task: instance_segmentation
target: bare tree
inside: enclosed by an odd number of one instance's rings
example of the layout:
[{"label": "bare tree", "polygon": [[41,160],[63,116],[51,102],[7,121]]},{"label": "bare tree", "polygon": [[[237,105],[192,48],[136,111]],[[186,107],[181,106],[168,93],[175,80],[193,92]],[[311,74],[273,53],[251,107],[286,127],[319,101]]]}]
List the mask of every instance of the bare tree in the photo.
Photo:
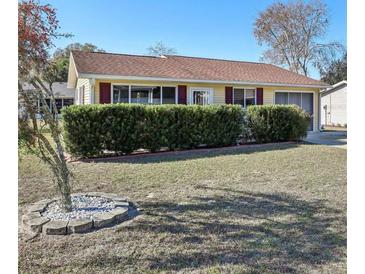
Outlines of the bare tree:
[{"label": "bare tree", "polygon": [[176,49],[169,47],[165,46],[161,40],[154,45],[147,48],[149,56],[150,55],[155,56],[168,55],[172,55],[177,54],[177,53]]},{"label": "bare tree", "polygon": [[339,42],[334,42],[324,43],[323,40],[326,34],[329,22],[326,5],[319,0],[315,0],[307,3],[299,0],[298,1],[286,3],[278,2],[271,5],[266,10],[259,14],[254,25],[254,36],[260,45],[265,45],[269,48],[263,54],[263,60],[279,65],[284,66],[293,71],[307,76],[310,65],[319,70],[330,63],[338,54],[343,52],[344,47]]},{"label": "bare tree", "polygon": [[[63,149],[60,123],[57,117],[57,107],[53,96],[52,85],[52,80],[58,76],[54,74],[54,66],[48,62],[48,50],[52,45],[52,39],[57,37],[70,35],[61,34],[57,33],[58,25],[55,11],[50,5],[41,5],[33,0],[26,0],[18,3],[18,105],[19,109],[18,128],[19,143],[48,164],[52,171],[59,190],[63,198],[64,210],[71,211],[71,203],[70,172],[67,165]],[[41,102],[42,117],[39,121],[36,116],[38,111],[37,100]],[[50,132],[51,140],[44,134],[45,127]],[[46,78],[50,82],[47,87],[42,77]],[[53,112],[49,110],[47,99],[52,106]]]}]

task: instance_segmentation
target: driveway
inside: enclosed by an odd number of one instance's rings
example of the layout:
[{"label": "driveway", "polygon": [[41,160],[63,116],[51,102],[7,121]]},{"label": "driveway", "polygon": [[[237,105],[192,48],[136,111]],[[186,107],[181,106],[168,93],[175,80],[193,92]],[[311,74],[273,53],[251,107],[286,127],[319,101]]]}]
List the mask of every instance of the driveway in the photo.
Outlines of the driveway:
[{"label": "driveway", "polygon": [[331,132],[309,132],[307,137],[303,140],[310,143],[325,145],[332,146],[340,148],[347,149],[347,132],[343,131],[335,131]]}]

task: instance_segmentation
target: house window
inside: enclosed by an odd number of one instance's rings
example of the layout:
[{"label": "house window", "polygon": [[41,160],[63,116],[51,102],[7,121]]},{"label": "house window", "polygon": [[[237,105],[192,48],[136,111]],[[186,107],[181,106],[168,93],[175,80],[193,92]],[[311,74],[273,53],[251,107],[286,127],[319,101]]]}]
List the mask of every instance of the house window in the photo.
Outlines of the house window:
[{"label": "house window", "polygon": [[[74,99],[72,98],[55,98],[55,104],[57,108],[57,113],[60,114],[63,107],[66,107],[74,104]],[[49,111],[54,113],[53,106],[50,99],[45,99]],[[39,114],[43,114],[44,113],[41,100],[38,100],[38,108],[39,108],[38,112]]]},{"label": "house window", "polygon": [[237,104],[243,106],[244,108],[244,89],[234,89],[233,94],[233,104]]},{"label": "house window", "polygon": [[51,113],[52,109],[51,103],[50,99],[45,99],[46,105],[46,106],[44,104],[43,106],[43,101],[41,100],[39,100],[39,113],[41,114],[45,113],[44,112],[45,107],[47,106],[48,109]]},{"label": "house window", "polygon": [[156,87],[136,86],[131,86],[131,103],[148,104],[160,104],[160,87]]},{"label": "house window", "polygon": [[303,94],[299,93],[288,93],[288,103],[290,104],[294,104],[301,107],[301,95]]},{"label": "house window", "polygon": [[256,103],[256,89],[233,88],[233,104],[241,105],[242,107],[246,107],[251,105],[255,105]]},{"label": "house window", "polygon": [[59,114],[63,106],[63,99],[61,99],[57,98],[56,100],[55,98],[55,104],[57,109],[57,113]]},{"label": "house window", "polygon": [[74,99],[72,98],[64,98],[63,101],[63,107],[66,107],[74,104]]},{"label": "house window", "polygon": [[153,88],[150,93],[151,98],[150,103],[155,104],[161,104],[161,91],[160,87],[155,87],[157,88]]},{"label": "house window", "polygon": [[162,104],[175,104],[176,102],[176,88],[174,87],[162,87]]},{"label": "house window", "polygon": [[176,104],[176,87],[160,86],[149,86],[117,85],[113,85],[113,103],[126,103],[131,102],[129,103],[150,104]]},{"label": "house window", "polygon": [[288,104],[288,93],[284,92],[277,92],[275,95],[275,104]]},{"label": "house window", "polygon": [[255,96],[256,90],[254,89],[245,89],[245,105],[246,107],[251,105],[255,105]]},{"label": "house window", "polygon": [[129,101],[129,86],[123,86],[117,85],[119,86],[113,86],[113,102],[116,103],[128,103]]}]

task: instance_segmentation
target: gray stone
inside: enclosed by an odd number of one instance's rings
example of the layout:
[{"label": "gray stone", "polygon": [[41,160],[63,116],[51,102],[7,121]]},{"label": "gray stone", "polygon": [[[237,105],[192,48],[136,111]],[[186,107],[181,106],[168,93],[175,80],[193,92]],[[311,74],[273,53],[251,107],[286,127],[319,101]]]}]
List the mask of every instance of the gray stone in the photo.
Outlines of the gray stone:
[{"label": "gray stone", "polygon": [[29,212],[27,213],[22,216],[22,220],[23,224],[27,225],[29,221],[29,220],[38,218],[42,217],[40,213],[38,212]]},{"label": "gray stone", "polygon": [[47,205],[52,202],[56,200],[54,199],[45,199],[41,200],[35,203],[38,204],[43,204]]},{"label": "gray stone", "polygon": [[114,201],[125,201],[125,198],[117,195],[118,194],[110,193],[99,193],[101,194],[101,198],[102,197],[113,200]]},{"label": "gray stone", "polygon": [[85,195],[88,196],[84,193],[80,193],[76,192],[77,193],[72,193],[71,196],[81,196]]},{"label": "gray stone", "polygon": [[29,205],[28,212],[37,212],[42,213],[45,209],[47,207],[48,203],[43,203],[37,202],[39,203],[35,203],[30,206]]},{"label": "gray stone", "polygon": [[109,212],[105,212],[98,215],[93,219],[93,223],[95,228],[99,228],[107,226],[113,223],[114,221],[114,215]]},{"label": "gray stone", "polygon": [[50,221],[44,225],[43,224],[42,232],[47,235],[65,235],[67,232],[67,227],[68,221],[60,220],[52,220]]},{"label": "gray stone", "polygon": [[93,221],[90,219],[76,219],[74,220],[70,220],[68,223],[67,228],[67,232],[68,234],[75,233],[83,233],[87,232],[91,230],[93,226]]},{"label": "gray stone", "polygon": [[33,218],[28,220],[27,223],[30,229],[34,232],[38,233],[42,232],[43,228],[44,225],[50,221],[48,218],[42,217],[38,217],[40,218]]},{"label": "gray stone", "polygon": [[117,196],[113,198],[113,201],[118,202],[128,202],[128,198],[120,196]]},{"label": "gray stone", "polygon": [[121,221],[125,220],[128,216],[128,208],[122,207],[124,208],[116,208],[110,211],[109,213],[114,216],[114,220],[119,222],[120,221]]},{"label": "gray stone", "polygon": [[123,201],[119,202],[119,201],[114,203],[115,207],[129,207],[129,202],[125,202]]},{"label": "gray stone", "polygon": [[89,192],[82,194],[90,197],[102,197],[104,193],[102,192]]}]

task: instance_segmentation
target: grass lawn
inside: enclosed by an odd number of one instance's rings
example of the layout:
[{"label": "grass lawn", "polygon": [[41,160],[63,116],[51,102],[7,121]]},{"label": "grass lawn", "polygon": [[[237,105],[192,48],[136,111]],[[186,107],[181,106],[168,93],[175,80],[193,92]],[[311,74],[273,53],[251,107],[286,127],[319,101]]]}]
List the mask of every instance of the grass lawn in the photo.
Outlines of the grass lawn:
[{"label": "grass lawn", "polygon": [[[125,159],[120,161],[89,163],[75,163],[71,165],[74,175],[74,191],[97,191],[112,192],[127,196],[143,208],[143,213],[132,220],[118,226],[86,234],[55,237],[39,237],[27,242],[19,235],[19,271],[36,273],[55,272],[110,273],[114,272],[153,273],[159,272],[232,273],[275,273],[282,272],[307,273],[346,273],[346,150],[317,145],[299,144],[280,144],[257,148],[235,148],[212,152],[200,151]],[[24,205],[45,198],[53,197],[57,193],[47,169],[32,156],[25,156],[19,163],[19,196],[20,214]]]}]

